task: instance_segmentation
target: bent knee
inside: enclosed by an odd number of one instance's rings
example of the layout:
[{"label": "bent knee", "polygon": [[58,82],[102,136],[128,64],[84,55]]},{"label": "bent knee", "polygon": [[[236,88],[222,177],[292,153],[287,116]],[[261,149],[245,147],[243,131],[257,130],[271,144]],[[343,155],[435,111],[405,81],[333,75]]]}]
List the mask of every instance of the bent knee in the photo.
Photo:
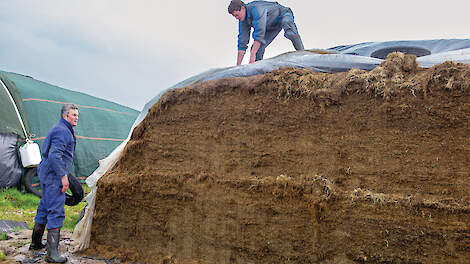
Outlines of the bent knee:
[{"label": "bent knee", "polygon": [[284,35],[287,39],[292,40],[294,40],[298,38],[299,36],[299,34],[295,31],[291,29],[287,30],[285,30]]}]

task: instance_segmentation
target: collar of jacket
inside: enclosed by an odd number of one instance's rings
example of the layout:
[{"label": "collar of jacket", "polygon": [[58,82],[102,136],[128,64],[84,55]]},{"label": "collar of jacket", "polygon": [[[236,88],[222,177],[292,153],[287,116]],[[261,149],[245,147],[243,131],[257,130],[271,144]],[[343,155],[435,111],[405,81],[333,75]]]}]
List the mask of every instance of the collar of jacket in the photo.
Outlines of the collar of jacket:
[{"label": "collar of jacket", "polygon": [[61,118],[60,121],[62,123],[69,129],[74,137],[75,137],[73,127],[68,121],[63,118]]},{"label": "collar of jacket", "polygon": [[252,17],[251,10],[251,5],[250,8],[247,4],[245,7],[246,13],[246,19],[250,19],[251,21]]}]

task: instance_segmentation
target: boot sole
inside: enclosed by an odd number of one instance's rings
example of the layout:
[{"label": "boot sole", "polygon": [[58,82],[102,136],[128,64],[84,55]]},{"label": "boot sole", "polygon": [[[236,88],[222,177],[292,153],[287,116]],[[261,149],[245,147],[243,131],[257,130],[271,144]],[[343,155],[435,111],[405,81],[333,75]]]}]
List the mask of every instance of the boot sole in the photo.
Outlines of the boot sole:
[{"label": "boot sole", "polygon": [[65,261],[61,261],[59,262],[51,259],[47,257],[46,257],[45,261],[49,263],[66,263],[67,262],[67,258],[65,258]]},{"label": "boot sole", "polygon": [[46,246],[46,245],[41,246],[37,247],[38,246],[31,246],[30,244],[29,250],[41,250],[47,247]]}]

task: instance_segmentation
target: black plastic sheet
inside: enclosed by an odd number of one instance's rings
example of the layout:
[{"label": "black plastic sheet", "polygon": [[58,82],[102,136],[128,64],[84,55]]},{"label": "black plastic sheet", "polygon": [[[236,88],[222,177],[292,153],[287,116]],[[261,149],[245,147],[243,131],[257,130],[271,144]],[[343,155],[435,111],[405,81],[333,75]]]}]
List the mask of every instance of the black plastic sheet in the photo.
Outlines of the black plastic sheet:
[{"label": "black plastic sheet", "polygon": [[11,187],[15,187],[19,186],[21,180],[22,172],[22,168],[18,156],[17,150],[17,146],[18,136],[14,134],[0,134],[0,188]]}]

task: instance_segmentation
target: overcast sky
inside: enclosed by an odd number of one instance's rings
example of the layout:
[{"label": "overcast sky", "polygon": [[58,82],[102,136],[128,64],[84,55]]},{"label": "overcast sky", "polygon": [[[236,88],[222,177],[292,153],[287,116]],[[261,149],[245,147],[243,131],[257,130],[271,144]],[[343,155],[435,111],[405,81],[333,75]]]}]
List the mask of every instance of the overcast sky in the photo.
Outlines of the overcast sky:
[{"label": "overcast sky", "polygon": [[[140,110],[144,105],[160,91],[189,77],[213,68],[232,66],[236,61],[236,40],[238,29],[237,21],[226,12],[229,0],[165,1],[147,0],[82,0],[78,1],[56,0],[0,0],[0,70],[29,75],[36,79],[68,89],[82,92]],[[335,46],[369,41],[414,40],[449,38],[469,38],[470,17],[468,13],[470,6],[469,2],[459,0],[435,1],[417,1],[407,0],[379,1],[375,0],[337,1],[286,0],[278,2],[292,8],[305,48],[323,49]],[[281,33],[265,53],[265,59],[292,50],[292,45]],[[249,56],[245,56],[245,64]]]}]

